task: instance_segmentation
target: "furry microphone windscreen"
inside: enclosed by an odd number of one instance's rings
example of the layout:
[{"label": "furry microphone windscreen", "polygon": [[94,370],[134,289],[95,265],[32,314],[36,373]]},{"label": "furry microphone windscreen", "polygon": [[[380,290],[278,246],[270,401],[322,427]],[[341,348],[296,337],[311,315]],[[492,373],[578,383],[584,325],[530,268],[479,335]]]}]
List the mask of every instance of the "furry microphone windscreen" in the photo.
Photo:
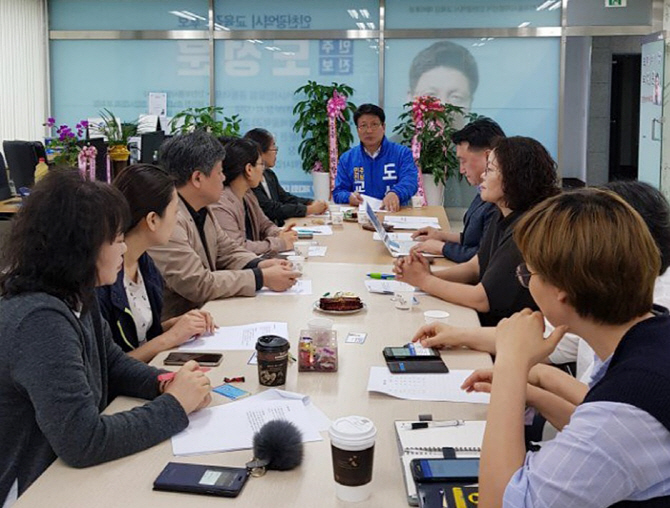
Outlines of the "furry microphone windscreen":
[{"label": "furry microphone windscreen", "polygon": [[275,420],[267,422],[254,436],[253,441],[254,456],[258,459],[270,461],[266,468],[276,470],[290,470],[300,465],[303,458],[303,450],[302,435],[299,429],[293,423],[283,420]]}]

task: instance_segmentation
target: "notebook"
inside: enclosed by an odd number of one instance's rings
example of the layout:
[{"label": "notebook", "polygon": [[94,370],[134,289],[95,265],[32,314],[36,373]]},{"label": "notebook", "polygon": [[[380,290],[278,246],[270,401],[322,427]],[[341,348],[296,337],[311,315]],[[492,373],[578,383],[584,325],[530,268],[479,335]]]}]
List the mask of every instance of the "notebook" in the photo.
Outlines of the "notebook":
[{"label": "notebook", "polygon": [[415,507],[419,505],[416,487],[409,467],[412,459],[421,458],[443,458],[443,447],[455,448],[457,458],[474,457],[479,457],[486,423],[485,421],[461,421],[459,425],[444,427],[431,427],[420,429],[412,429],[412,424],[417,421],[395,421],[396,435],[401,463],[409,504]]}]

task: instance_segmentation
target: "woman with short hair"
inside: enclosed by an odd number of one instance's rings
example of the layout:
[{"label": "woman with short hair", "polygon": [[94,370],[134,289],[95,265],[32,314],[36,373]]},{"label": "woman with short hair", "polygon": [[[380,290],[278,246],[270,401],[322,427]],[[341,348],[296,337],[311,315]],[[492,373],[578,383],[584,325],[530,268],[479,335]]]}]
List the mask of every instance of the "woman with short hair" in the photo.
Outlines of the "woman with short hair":
[{"label": "woman with short hair", "polygon": [[213,332],[214,326],[212,317],[208,312],[196,309],[162,322],[161,317],[163,306],[163,278],[146,250],[167,243],[175,225],[179,199],[173,179],[159,167],[149,164],[130,165],[114,179],[113,185],[123,194],[130,207],[131,219],[125,234],[125,241],[128,250],[124,256],[123,266],[113,284],[96,288],[101,313],[110,326],[114,341],[131,356],[148,363],[160,352],[174,348],[195,336]]},{"label": "woman with short hair", "polygon": [[[211,386],[208,379],[195,362],[190,362],[180,369],[172,381],[160,386],[157,377],[160,371],[127,356],[113,341],[108,325],[100,316],[94,290],[96,286],[114,283],[126,250],[123,234],[129,218],[128,206],[120,192],[107,184],[84,181],[76,170],[51,171],[33,190],[14,219],[6,242],[0,275],[0,503],[8,506],[34,482],[57,457],[72,467],[87,467],[142,451],[185,429],[188,424],[188,414],[209,403]],[[102,414],[111,396],[124,395],[151,400],[143,406],[113,414]]]},{"label": "woman with short hair", "polygon": [[470,260],[448,269],[431,273],[427,260],[417,252],[396,261],[395,271],[397,278],[446,301],[475,309],[478,313],[482,326],[493,326],[501,320],[526,307],[537,308],[527,289],[520,286],[516,280],[515,269],[521,261],[521,256],[512,236],[513,227],[534,205],[559,192],[555,163],[545,148],[537,141],[530,138],[518,136],[500,139],[490,154],[481,185],[481,197],[483,201],[494,203],[498,208],[491,220],[477,254]]},{"label": "woman with short hair", "polygon": [[[493,370],[476,371],[463,385],[469,391],[491,391],[479,476],[480,508],[585,507],[595,508],[670,507],[670,377],[667,367],[670,363],[670,317],[666,309],[652,309],[654,288],[661,264],[659,249],[640,215],[620,197],[608,191],[587,189],[562,194],[540,204],[518,223],[514,236],[524,261],[518,268],[519,283],[528,287],[541,312],[526,309],[499,323],[495,333],[496,360]],[[600,358],[587,393],[559,434],[536,452],[526,453],[524,442],[524,414],[532,367],[545,359],[568,329],[583,338]],[[544,317],[557,328],[545,339]]]}]

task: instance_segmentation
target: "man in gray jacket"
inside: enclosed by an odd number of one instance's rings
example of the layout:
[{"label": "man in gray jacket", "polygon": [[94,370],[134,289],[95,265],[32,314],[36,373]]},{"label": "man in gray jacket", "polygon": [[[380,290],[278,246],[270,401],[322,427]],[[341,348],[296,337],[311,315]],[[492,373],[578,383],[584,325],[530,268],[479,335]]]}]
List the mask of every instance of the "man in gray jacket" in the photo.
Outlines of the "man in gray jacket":
[{"label": "man in gray jacket", "polygon": [[159,164],[174,177],[180,200],[175,227],[167,244],[150,249],[149,253],[159,269],[165,281],[163,319],[167,319],[203,305],[209,300],[234,296],[254,296],[257,290],[265,286],[275,291],[284,291],[294,285],[299,273],[292,271],[288,262],[275,259],[263,260],[247,250],[236,245],[225,233],[215,221],[208,206],[218,201],[223,189],[222,161],[225,156],[225,149],[214,136],[201,130],[192,133],[175,136],[164,143],[159,152]]}]

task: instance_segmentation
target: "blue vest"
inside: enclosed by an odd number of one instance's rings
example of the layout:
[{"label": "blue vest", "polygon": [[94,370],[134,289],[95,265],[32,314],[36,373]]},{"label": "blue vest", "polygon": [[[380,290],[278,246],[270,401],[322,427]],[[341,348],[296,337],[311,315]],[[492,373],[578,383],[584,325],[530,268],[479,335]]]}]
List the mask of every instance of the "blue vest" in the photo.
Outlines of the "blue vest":
[{"label": "blue vest", "polygon": [[[627,332],[616,349],[604,377],[590,389],[585,398],[583,403],[601,401],[622,403],[634,406],[648,413],[656,419],[670,432],[670,316],[664,308],[664,313],[639,323]],[[670,495],[642,501],[620,501],[610,508],[670,508]]]}]

